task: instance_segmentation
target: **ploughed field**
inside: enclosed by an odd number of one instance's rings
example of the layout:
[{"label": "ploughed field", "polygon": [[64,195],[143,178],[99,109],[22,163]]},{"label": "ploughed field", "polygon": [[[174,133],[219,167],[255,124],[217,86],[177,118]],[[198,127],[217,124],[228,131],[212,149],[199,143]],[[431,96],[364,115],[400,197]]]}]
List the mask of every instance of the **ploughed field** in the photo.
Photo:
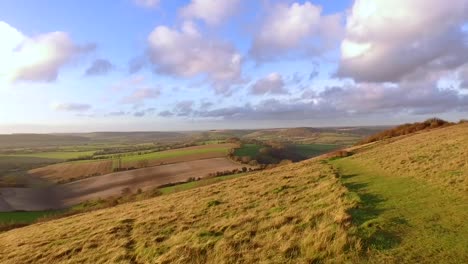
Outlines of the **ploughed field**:
[{"label": "ploughed field", "polygon": [[31,210],[45,210],[62,208],[88,200],[99,198],[104,198],[121,195],[123,189],[130,188],[133,192],[139,188],[144,190],[166,184],[186,181],[191,178],[202,178],[206,177],[211,173],[228,170],[241,169],[243,166],[226,158],[212,158],[157,166],[113,173],[88,178],[64,184],[47,186],[32,188],[1,188],[2,194],[0,197],[0,211]]}]

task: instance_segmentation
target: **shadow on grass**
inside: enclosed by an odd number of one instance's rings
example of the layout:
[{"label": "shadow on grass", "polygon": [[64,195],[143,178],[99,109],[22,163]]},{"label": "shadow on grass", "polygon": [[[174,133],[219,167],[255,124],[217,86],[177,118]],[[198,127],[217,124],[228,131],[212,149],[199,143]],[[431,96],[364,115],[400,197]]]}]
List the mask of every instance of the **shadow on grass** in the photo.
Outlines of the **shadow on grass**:
[{"label": "shadow on grass", "polygon": [[354,177],[359,176],[356,174],[349,174],[347,175],[341,175],[344,184],[348,190],[359,197],[358,204],[355,208],[348,210],[348,212],[352,217],[352,222],[357,228],[357,233],[363,242],[363,246],[367,249],[374,249],[381,250],[390,249],[398,245],[401,241],[400,237],[395,233],[391,232],[385,229],[392,223],[405,223],[406,219],[394,219],[386,220],[379,216],[385,211],[379,206],[386,202],[381,196],[368,192],[367,187],[370,184],[352,181]]}]

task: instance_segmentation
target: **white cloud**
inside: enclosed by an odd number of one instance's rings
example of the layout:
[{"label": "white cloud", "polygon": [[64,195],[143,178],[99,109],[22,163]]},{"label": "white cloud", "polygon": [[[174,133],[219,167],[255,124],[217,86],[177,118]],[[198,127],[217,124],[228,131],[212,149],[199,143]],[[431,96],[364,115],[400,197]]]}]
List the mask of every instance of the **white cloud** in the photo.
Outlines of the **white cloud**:
[{"label": "white cloud", "polygon": [[270,94],[287,94],[287,92],[285,88],[285,84],[282,77],[279,73],[272,73],[267,76],[256,81],[251,87],[251,94],[259,95]]},{"label": "white cloud", "polygon": [[302,3],[294,3],[290,5],[280,4],[275,5],[264,20],[259,30],[254,38],[253,45],[250,52],[253,57],[259,60],[263,60],[272,59],[292,53],[307,54],[317,54],[331,49],[337,44],[342,32],[341,21],[341,15],[338,14],[326,16],[322,16],[322,7],[316,6],[309,2]]},{"label": "white cloud", "polygon": [[1,39],[0,48],[0,82],[6,83],[24,80],[29,81],[41,81],[50,82],[56,80],[60,69],[77,56],[88,51],[92,50],[96,47],[92,45],[81,46],[74,44],[68,34],[64,32],[53,32],[31,37],[26,36],[13,27],[4,22],[0,21],[0,35]]},{"label": "white cloud", "polygon": [[192,0],[191,3],[181,9],[181,16],[187,19],[199,19],[204,20],[207,24],[212,25],[217,25],[223,22],[223,20],[235,13],[239,6],[241,0]]},{"label": "white cloud", "polygon": [[391,0],[356,0],[347,19],[346,36],[341,45],[341,51],[342,57],[338,75],[342,77],[350,77],[358,81],[366,81],[379,82],[390,81],[395,82],[415,73],[420,75],[429,71],[449,69],[454,68],[468,61],[467,34],[463,32],[461,28],[468,20],[468,0],[453,0],[448,2],[441,0]]},{"label": "white cloud", "polygon": [[74,103],[58,103],[53,105],[53,109],[57,111],[76,112],[83,112],[91,109],[92,106],[88,104]]},{"label": "white cloud", "polygon": [[193,77],[202,74],[206,74],[213,82],[232,81],[240,78],[242,58],[232,45],[218,40],[209,38],[201,35],[192,23],[185,23],[180,31],[163,26],[159,26],[154,29],[148,37],[150,57],[156,72],[168,74],[183,77]]},{"label": "white cloud", "polygon": [[153,8],[159,5],[160,0],[134,0],[135,4],[136,4],[143,7],[148,8]]}]

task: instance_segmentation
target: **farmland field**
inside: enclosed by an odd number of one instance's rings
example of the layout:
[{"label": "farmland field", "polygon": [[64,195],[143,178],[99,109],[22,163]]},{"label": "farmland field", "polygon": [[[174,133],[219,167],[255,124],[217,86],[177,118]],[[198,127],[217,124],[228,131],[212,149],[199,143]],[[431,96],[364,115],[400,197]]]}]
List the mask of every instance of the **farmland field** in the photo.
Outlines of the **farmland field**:
[{"label": "farmland field", "polygon": [[311,157],[323,154],[336,149],[340,148],[340,146],[338,145],[324,144],[295,144],[294,147],[295,151],[296,151],[304,157],[310,158]]},{"label": "farmland field", "polygon": [[262,146],[255,144],[243,144],[241,148],[239,148],[235,149],[234,154],[234,155],[242,157],[243,156],[248,156],[252,158],[255,158]]},{"label": "farmland field", "polygon": [[37,176],[56,182],[63,182],[70,181],[76,179],[88,177],[98,175],[96,174],[102,175],[107,174],[112,172],[112,160],[104,160],[102,161],[74,162],[62,163],[47,166],[31,170],[28,172],[32,175]]},{"label": "farmland field", "polygon": [[229,150],[237,146],[236,144],[225,143],[227,144],[214,144],[197,146],[178,149],[164,151],[156,152],[140,155],[125,156],[121,158],[123,162],[130,162],[144,160],[156,160],[168,158],[173,158],[192,155],[202,155],[208,153],[216,153],[220,156],[226,156]]},{"label": "farmland field", "polygon": [[[131,155],[122,157],[120,166],[123,168],[137,168],[182,162],[193,161],[203,159],[208,159],[221,157],[225,157],[230,149],[237,146],[236,144],[212,144],[208,145],[204,145],[163,151],[140,155]],[[62,183],[89,177],[107,174],[113,172],[119,165],[118,159],[109,159],[105,160],[83,160],[50,165],[45,167],[36,168],[29,171],[29,174],[53,181]]]},{"label": "farmland field", "polygon": [[84,201],[101,197],[117,196],[121,194],[123,188],[129,188],[135,191],[139,188],[144,190],[165,184],[172,183],[183,182],[190,178],[203,178],[214,172],[237,169],[241,169],[242,165],[236,163],[226,158],[213,158],[211,159],[206,159],[158,166],[114,173],[85,179],[73,182],[63,185],[66,190],[65,197],[65,204],[75,204]]},{"label": "farmland field", "polygon": [[0,211],[25,210],[34,210],[59,209],[79,203],[91,199],[104,198],[111,196],[121,196],[123,188],[130,188],[133,192],[139,188],[145,190],[169,183],[174,183],[183,182],[191,178],[202,178],[206,177],[213,172],[240,169],[245,166],[234,162],[226,158],[212,158],[158,166],[133,170],[119,172],[88,178],[50,187],[48,189],[40,188],[4,188],[0,197]]}]

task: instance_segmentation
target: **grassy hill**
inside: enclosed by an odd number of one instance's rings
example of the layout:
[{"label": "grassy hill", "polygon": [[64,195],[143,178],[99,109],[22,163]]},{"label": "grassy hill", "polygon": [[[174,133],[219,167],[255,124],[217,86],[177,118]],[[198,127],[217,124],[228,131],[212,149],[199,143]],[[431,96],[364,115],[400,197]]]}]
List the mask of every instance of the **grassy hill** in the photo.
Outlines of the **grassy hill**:
[{"label": "grassy hill", "polygon": [[5,263],[101,263],[106,261],[115,263],[347,263],[468,263],[468,199],[466,195],[468,170],[468,123],[443,128],[439,128],[365,146],[355,155],[339,159],[318,158],[232,179],[211,185],[161,196],[151,199],[29,226],[0,234],[0,262]]},{"label": "grassy hill", "polygon": [[333,171],[329,165],[309,162],[238,178],[217,184],[120,206],[113,208],[34,225],[0,234],[0,263],[52,263],[60,261],[74,263],[98,263],[108,260],[113,263],[153,263],[237,263],[242,261],[251,263],[266,262],[286,263],[309,262],[324,260],[344,260],[349,257],[345,255],[346,250],[358,248],[358,242],[348,235],[349,218],[345,211],[352,207],[354,202],[346,197],[346,190],[333,175]]}]

